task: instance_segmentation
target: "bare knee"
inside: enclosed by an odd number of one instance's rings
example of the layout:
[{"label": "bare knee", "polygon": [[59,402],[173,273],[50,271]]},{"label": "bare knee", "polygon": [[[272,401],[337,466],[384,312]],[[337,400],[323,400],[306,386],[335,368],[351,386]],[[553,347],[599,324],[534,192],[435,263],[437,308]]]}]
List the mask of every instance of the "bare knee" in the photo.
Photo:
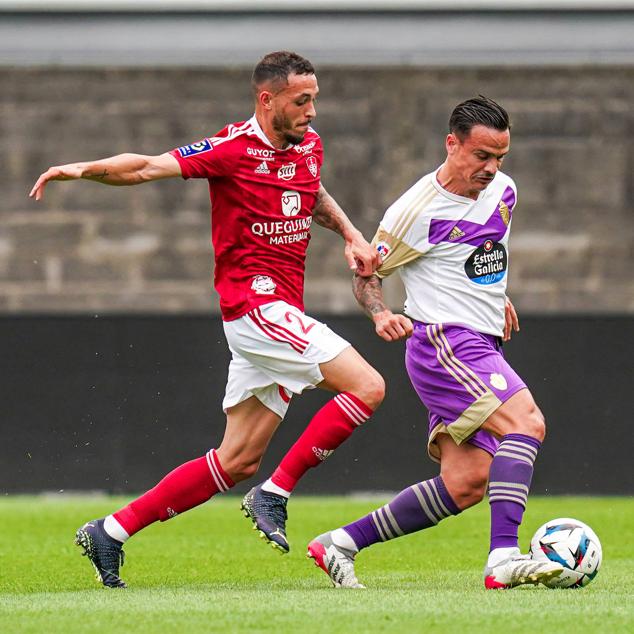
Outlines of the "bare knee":
[{"label": "bare knee", "polygon": [[546,429],[544,416],[534,401],[528,390],[522,390],[514,395],[486,420],[482,428],[499,438],[509,434],[522,434],[536,439],[541,442],[544,438]]},{"label": "bare knee", "polygon": [[481,472],[475,471],[465,475],[459,479],[455,479],[450,476],[443,476],[443,480],[449,493],[456,505],[460,510],[464,510],[479,503],[484,498],[486,491],[488,479],[488,472],[484,471]]},{"label": "bare knee", "polygon": [[386,388],[384,379],[377,371],[369,366],[362,375],[358,377],[354,387],[349,390],[371,409],[374,411],[380,406],[385,396],[385,392]]},{"label": "bare knee", "polygon": [[536,439],[541,442],[544,440],[546,433],[546,428],[545,419],[542,413],[536,405],[528,412],[528,414],[523,421],[523,429],[521,433]]},{"label": "bare knee", "polygon": [[221,463],[224,470],[231,478],[235,483],[248,479],[257,473],[261,462],[261,456],[249,456],[245,454],[238,454],[233,456],[226,456],[221,459]]},{"label": "bare knee", "polygon": [[260,465],[260,460],[249,462],[241,461],[237,461],[229,466],[231,467],[225,469],[235,483],[239,482],[250,478],[257,473]]}]

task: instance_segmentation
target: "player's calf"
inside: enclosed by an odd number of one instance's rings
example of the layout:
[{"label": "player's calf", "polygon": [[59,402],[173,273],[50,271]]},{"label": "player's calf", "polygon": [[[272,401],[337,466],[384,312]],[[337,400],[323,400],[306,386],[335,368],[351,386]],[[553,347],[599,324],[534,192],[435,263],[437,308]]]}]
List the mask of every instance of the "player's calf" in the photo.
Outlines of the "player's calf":
[{"label": "player's calf", "polygon": [[441,473],[447,491],[458,508],[463,511],[477,504],[482,501],[486,494],[488,479],[488,469],[478,471],[472,470],[466,473],[462,472],[455,474],[448,470],[443,469]]}]

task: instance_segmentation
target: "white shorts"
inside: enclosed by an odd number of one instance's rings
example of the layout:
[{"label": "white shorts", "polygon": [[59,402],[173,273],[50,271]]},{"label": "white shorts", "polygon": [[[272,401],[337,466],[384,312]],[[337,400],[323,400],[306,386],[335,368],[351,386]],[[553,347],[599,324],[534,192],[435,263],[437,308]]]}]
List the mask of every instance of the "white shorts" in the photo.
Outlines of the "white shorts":
[{"label": "white shorts", "polygon": [[324,324],[308,316],[297,308],[283,301],[275,301],[255,308],[239,319],[224,322],[224,332],[232,354],[223,406],[224,411],[255,395],[264,405],[284,419],[292,394],[299,394],[305,389],[312,389],[324,379],[318,364],[332,360],[350,344]]}]

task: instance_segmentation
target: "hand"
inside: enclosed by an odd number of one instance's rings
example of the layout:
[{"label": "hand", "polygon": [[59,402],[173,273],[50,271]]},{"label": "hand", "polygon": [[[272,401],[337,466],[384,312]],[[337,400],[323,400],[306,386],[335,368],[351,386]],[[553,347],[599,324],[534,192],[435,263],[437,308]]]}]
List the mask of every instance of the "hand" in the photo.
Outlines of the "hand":
[{"label": "hand", "polygon": [[42,200],[44,189],[47,183],[52,180],[70,180],[82,178],[83,169],[80,164],[70,164],[68,165],[51,167],[45,172],[41,174],[30,192],[29,197],[35,197],[36,201]]},{"label": "hand", "polygon": [[518,316],[514,307],[510,299],[506,296],[505,307],[505,323],[502,340],[505,342],[509,341],[511,338],[512,331],[519,332],[520,329]]},{"label": "hand", "polygon": [[375,329],[378,336],[387,341],[396,341],[403,338],[411,336],[413,332],[413,326],[411,320],[402,314],[395,314],[388,310],[386,310],[374,315]]},{"label": "hand", "polygon": [[363,237],[359,232],[351,240],[346,242],[345,251],[345,256],[351,270],[362,277],[369,277],[381,265],[381,258],[377,250],[372,247]]}]

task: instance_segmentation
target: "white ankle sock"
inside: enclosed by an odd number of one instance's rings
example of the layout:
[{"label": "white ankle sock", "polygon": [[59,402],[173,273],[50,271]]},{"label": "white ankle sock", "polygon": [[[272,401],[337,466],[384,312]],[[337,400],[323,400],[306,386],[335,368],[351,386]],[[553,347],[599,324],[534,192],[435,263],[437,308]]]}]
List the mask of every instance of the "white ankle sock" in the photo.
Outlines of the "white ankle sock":
[{"label": "white ankle sock", "polygon": [[331,537],[335,545],[357,553],[359,550],[351,536],[342,528],[332,530]]},{"label": "white ankle sock", "polygon": [[262,490],[279,495],[288,499],[292,493],[283,489],[277,485],[269,478],[265,482],[262,486]]},{"label": "white ankle sock", "polygon": [[502,561],[511,557],[520,554],[520,551],[518,547],[508,547],[504,548],[497,548],[490,552],[488,558],[487,567],[492,567],[496,565]]},{"label": "white ankle sock", "polygon": [[104,521],[104,529],[107,534],[114,539],[124,544],[130,536],[121,525],[114,517],[113,515],[108,515]]}]

